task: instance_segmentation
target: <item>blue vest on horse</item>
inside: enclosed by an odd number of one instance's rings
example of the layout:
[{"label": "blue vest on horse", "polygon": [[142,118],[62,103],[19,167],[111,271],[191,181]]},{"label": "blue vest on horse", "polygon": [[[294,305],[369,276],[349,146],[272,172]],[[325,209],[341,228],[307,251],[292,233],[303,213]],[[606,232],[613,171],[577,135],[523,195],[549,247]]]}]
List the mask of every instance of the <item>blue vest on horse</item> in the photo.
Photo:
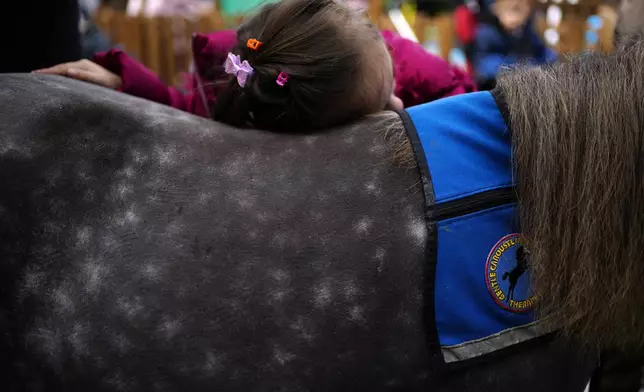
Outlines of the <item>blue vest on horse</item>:
[{"label": "blue vest on horse", "polygon": [[510,133],[507,124],[503,100],[494,92],[481,92],[455,97],[408,109],[406,126],[418,160],[425,192],[427,225],[431,234],[428,247],[428,293],[427,306],[429,330],[429,342],[436,353],[439,346],[443,362],[451,363],[480,357],[537,337],[547,332],[534,320],[533,309],[536,300],[530,291],[530,279],[527,269],[529,253],[520,234],[513,180]]}]

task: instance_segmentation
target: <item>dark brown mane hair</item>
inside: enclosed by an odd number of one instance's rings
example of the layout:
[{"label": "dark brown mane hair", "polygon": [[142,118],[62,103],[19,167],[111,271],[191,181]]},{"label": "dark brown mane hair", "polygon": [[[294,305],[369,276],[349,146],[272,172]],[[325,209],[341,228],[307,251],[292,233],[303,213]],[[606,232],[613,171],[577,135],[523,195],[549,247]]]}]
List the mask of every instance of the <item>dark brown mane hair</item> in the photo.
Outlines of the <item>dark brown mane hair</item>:
[{"label": "dark brown mane hair", "polygon": [[[243,89],[232,77],[227,87],[218,95],[213,114],[213,119],[238,127],[250,127],[285,132],[294,131],[299,132],[327,128],[382,110],[389,96],[384,97],[382,67],[373,67],[380,61],[391,61],[377,56],[377,50],[373,50],[375,44],[384,45],[378,30],[369,24],[359,15],[345,6],[333,0],[284,0],[278,3],[266,5],[259,13],[248,20],[237,30],[238,43],[233,52],[252,65],[255,73]],[[289,75],[289,79],[284,87],[277,86],[276,80],[281,71]],[[249,49],[246,45],[248,39],[256,39],[263,42],[259,50]]]},{"label": "dark brown mane hair", "polygon": [[499,76],[498,86],[508,104],[510,127],[512,133],[521,225],[530,248],[533,285],[544,320],[590,346],[603,348],[616,347],[640,347],[644,341],[644,42],[640,40],[618,48],[613,54],[588,53],[576,55],[559,64],[537,68],[521,68]]}]

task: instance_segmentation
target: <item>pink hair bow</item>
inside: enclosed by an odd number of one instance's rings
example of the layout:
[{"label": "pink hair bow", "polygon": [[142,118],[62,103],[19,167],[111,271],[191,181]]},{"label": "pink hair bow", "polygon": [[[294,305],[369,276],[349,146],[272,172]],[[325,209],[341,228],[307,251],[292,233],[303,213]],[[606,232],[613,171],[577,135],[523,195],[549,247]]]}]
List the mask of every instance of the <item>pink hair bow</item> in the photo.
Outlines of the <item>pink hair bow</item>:
[{"label": "pink hair bow", "polygon": [[240,87],[244,87],[246,83],[249,79],[254,71],[251,65],[245,60],[241,62],[240,56],[236,55],[232,53],[228,53],[228,56],[224,64],[226,74],[227,73],[236,76],[238,83]]}]

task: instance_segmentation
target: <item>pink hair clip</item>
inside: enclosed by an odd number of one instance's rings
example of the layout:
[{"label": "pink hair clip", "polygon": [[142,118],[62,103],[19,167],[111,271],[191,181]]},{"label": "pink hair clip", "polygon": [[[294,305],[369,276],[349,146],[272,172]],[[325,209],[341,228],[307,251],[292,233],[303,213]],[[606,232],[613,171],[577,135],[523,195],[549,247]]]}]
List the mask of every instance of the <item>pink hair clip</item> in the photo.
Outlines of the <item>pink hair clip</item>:
[{"label": "pink hair clip", "polygon": [[281,71],[276,80],[276,83],[283,88],[288,81],[289,75]]}]

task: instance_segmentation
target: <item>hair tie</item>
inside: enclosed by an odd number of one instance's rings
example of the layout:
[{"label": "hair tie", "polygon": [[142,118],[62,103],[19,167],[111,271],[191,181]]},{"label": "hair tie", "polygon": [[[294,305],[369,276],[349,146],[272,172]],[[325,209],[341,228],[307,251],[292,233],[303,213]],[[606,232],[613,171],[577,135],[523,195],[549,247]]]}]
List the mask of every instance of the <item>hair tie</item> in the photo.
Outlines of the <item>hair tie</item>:
[{"label": "hair tie", "polygon": [[287,82],[288,82],[289,75],[281,71],[276,80],[276,82],[280,87],[284,87]]},{"label": "hair tie", "polygon": [[253,50],[257,51],[258,49],[262,44],[262,42],[257,40],[257,39],[252,38],[247,40],[247,47]]},{"label": "hair tie", "polygon": [[250,64],[245,60],[241,62],[240,56],[236,55],[232,53],[228,53],[228,56],[224,64],[225,72],[232,75],[236,76],[238,83],[240,87],[244,87],[247,82],[253,74],[254,70]]}]

